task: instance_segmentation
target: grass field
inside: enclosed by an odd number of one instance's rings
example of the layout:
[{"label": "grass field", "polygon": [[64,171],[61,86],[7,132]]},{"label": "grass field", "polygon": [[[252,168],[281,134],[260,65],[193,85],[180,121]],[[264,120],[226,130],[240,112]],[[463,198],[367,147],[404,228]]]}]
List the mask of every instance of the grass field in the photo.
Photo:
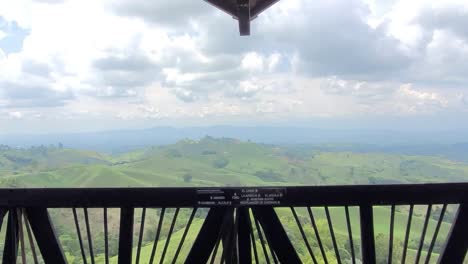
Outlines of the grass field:
[{"label": "grass field", "polygon": [[[114,156],[94,152],[52,147],[40,147],[28,149],[0,149],[0,186],[5,187],[138,187],[161,186],[235,186],[357,184],[374,184],[466,181],[468,177],[468,165],[437,157],[404,155],[380,153],[327,152],[316,149],[296,150],[292,148],[264,145],[230,139],[216,139],[207,137],[199,141],[185,140],[173,145],[158,147],[150,147]],[[67,245],[67,257],[71,263],[81,263],[81,255],[75,242],[76,238],[75,231],[68,228],[74,224],[69,214],[59,210],[52,213],[53,218],[60,235],[60,239]],[[307,251],[289,209],[283,208],[277,210],[280,217],[303,260],[309,259]],[[343,256],[349,256],[349,246],[347,240],[347,228],[343,208],[330,208],[334,230],[340,240],[339,250]],[[390,207],[374,207],[375,235],[379,236],[379,245],[385,245],[389,232]],[[418,246],[426,208],[425,206],[416,206],[410,236],[408,258],[412,258]],[[395,244],[398,248],[403,241],[408,217],[408,207],[398,206],[395,215]],[[145,262],[150,257],[152,246],[151,234],[154,234],[156,213],[152,222],[147,224],[141,258]],[[175,247],[182,234],[183,221],[187,220],[189,214],[183,213],[177,225],[167,251],[167,256],[170,260],[176,249]],[[321,235],[326,239],[330,240],[323,208],[314,208],[314,213],[319,223]],[[101,241],[102,236],[102,217],[99,212],[91,210],[89,215],[97,227],[95,239]],[[352,231],[357,245],[360,235],[357,208],[351,208]],[[310,221],[304,209],[298,209],[298,213],[308,235],[314,237]],[[438,215],[434,215],[430,220],[423,250],[425,252],[432,236]],[[115,240],[118,234],[118,212],[111,211],[110,215],[110,228]],[[449,229],[448,218],[441,227],[437,242],[438,247],[443,243]],[[156,259],[160,257],[167,236],[161,236],[156,254]],[[196,231],[203,222],[202,215],[196,217],[191,230]],[[190,245],[195,236],[195,232],[190,232],[185,245]],[[385,255],[387,246],[379,246],[379,255]],[[98,261],[103,258],[101,249],[96,250]],[[165,221],[163,228],[167,231],[170,223]],[[135,234],[137,234],[139,221],[135,221]],[[453,215],[455,208],[450,208],[447,215]],[[183,247],[181,255],[186,254],[188,247]],[[335,254],[329,247],[330,258]],[[96,246],[103,247],[100,241]]]}]

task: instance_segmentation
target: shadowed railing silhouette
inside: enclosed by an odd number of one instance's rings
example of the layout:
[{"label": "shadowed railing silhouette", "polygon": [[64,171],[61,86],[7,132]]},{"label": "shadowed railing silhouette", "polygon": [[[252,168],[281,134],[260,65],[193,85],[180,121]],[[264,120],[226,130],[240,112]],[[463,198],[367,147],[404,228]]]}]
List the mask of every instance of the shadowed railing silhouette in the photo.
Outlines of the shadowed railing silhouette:
[{"label": "shadowed railing silhouette", "polygon": [[[380,260],[390,263],[463,263],[468,246],[468,183],[450,183],[446,184],[334,186],[290,187],[151,188],[0,189],[0,237],[3,243],[2,263],[361,263],[375,263]],[[382,236],[375,234],[377,230],[386,229],[388,236],[384,236],[385,243],[381,247]],[[77,244],[74,258],[69,251]],[[61,235],[58,225],[68,234]]]}]

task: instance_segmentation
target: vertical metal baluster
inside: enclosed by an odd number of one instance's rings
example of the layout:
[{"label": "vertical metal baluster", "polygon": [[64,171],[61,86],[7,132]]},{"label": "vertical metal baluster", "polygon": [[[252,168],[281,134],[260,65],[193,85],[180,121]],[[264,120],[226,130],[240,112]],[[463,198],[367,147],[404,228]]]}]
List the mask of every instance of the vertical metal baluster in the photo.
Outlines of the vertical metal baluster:
[{"label": "vertical metal baluster", "polygon": [[300,232],[305,244],[308,251],[313,261],[313,263],[317,264],[317,261],[314,254],[312,250],[309,242],[304,231],[296,212],[294,208],[295,207],[290,207],[294,218],[298,226]]},{"label": "vertical metal baluster", "polygon": [[331,236],[334,249],[336,255],[337,263],[340,264],[341,264],[341,260],[338,247],[337,245],[336,238],[334,233],[333,226],[331,219],[331,217],[329,211],[328,206],[325,206],[325,211],[328,225]]},{"label": "vertical metal baluster", "polygon": [[218,249],[222,239],[221,237],[218,237],[217,242],[214,248],[211,258],[210,264],[214,264],[215,259],[217,254]]},{"label": "vertical metal baluster", "polygon": [[389,235],[389,244],[388,263],[390,264],[392,263],[393,251],[394,230],[394,225],[395,209],[395,205],[392,205],[391,208],[390,228]]},{"label": "vertical metal baluster", "polygon": [[103,209],[104,217],[104,241],[105,259],[105,264],[109,264],[109,252],[108,247],[108,221],[107,208],[105,208]]},{"label": "vertical metal baluster", "polygon": [[177,220],[178,215],[180,208],[176,208],[176,210],[173,216],[173,217],[169,231],[168,235],[166,239],[166,241],[162,254],[160,261],[160,264],[163,264],[164,259],[167,252],[168,247],[170,242],[174,227]]},{"label": "vertical metal baluster", "polygon": [[440,214],[432,239],[431,243],[427,252],[425,263],[428,264],[430,260],[433,248],[434,248],[441,225],[446,211],[447,205],[448,204],[444,204]]},{"label": "vertical metal baluster", "polygon": [[178,246],[175,254],[172,263],[175,264],[179,255],[185,240],[189,230],[192,222],[196,213],[197,209],[198,208],[193,208],[193,209],[188,221],[181,239]]},{"label": "vertical metal baluster", "polygon": [[139,235],[137,248],[136,263],[137,264],[139,264],[140,260],[141,248],[143,238],[144,226],[145,224],[146,208],[142,208],[142,213],[141,217]]},{"label": "vertical metal baluster", "polygon": [[74,220],[77,232],[79,243],[81,251],[83,262],[85,264],[87,264],[87,260],[86,255],[84,249],[81,233],[79,222],[77,215],[76,208],[73,208],[72,210],[73,212]]},{"label": "vertical metal baluster", "polygon": [[215,260],[219,246],[221,242],[222,238],[220,237],[218,237],[218,239],[214,248],[211,259],[210,264],[213,264]]},{"label": "vertical metal baluster", "polygon": [[44,263],[66,264],[66,259],[57,236],[49,214],[47,208],[43,207],[30,207],[25,209],[28,215],[28,219],[31,227],[32,232],[37,242],[38,249],[40,250]]},{"label": "vertical metal baluster", "polygon": [[8,211],[8,215],[7,228],[5,237],[5,241],[3,253],[3,263],[16,263],[17,259],[18,247],[18,216],[15,208],[10,208]]},{"label": "vertical metal baluster", "polygon": [[232,215],[232,210],[230,210],[225,213],[223,218],[221,227],[216,240],[217,241],[213,251],[211,259],[210,264],[213,264],[215,260],[219,246],[221,242],[223,235],[227,227],[229,220],[229,219]]},{"label": "vertical metal baluster", "polygon": [[468,201],[465,200],[459,204],[455,219],[452,223],[448,237],[446,242],[441,252],[438,262],[442,264],[462,263],[466,260],[466,256],[468,247],[468,238],[466,234],[468,234],[468,225],[465,223],[468,223]]},{"label": "vertical metal baluster", "polygon": [[34,263],[34,264],[38,264],[38,259],[36,251],[35,245],[32,234],[31,228],[29,225],[27,214],[25,210],[23,208],[23,215],[24,221],[26,228],[27,233],[29,242],[30,243],[31,251]]},{"label": "vertical metal baluster", "polygon": [[362,257],[363,263],[376,263],[375,241],[374,230],[373,206],[369,204],[362,204],[359,206],[360,220],[361,242],[361,247]]},{"label": "vertical metal baluster", "polygon": [[232,263],[232,259],[234,251],[235,251],[237,238],[237,231],[239,227],[239,211],[235,210],[236,215],[234,219],[234,225],[232,225],[232,229],[229,232],[228,236],[226,240],[227,242],[224,248],[223,252],[221,256],[221,263],[225,262],[228,263]]},{"label": "vertical metal baluster", "polygon": [[236,213],[234,225],[234,232],[232,240],[231,239],[232,243],[229,250],[232,252],[231,257],[231,258],[233,262],[231,263],[237,263],[237,262],[239,258],[239,234],[240,216],[240,212],[238,208],[235,211]]},{"label": "vertical metal baluster", "polygon": [[249,209],[244,207],[240,207],[242,208],[237,208],[237,212],[239,216],[239,220],[237,232],[237,241],[235,242],[237,247],[235,252],[238,258],[237,258],[235,263],[253,263],[252,254],[252,245],[251,232],[248,220],[249,216]]},{"label": "vertical metal baluster", "polygon": [[23,225],[22,216],[22,209],[18,208],[17,210],[16,208],[18,220],[18,232],[21,249],[21,253],[22,263],[25,264],[26,264],[26,255],[24,239]]},{"label": "vertical metal baluster", "polygon": [[[226,229],[227,232],[226,237],[222,238],[223,240],[223,251],[222,251],[220,263],[228,263],[230,264],[232,259],[229,259],[229,257],[232,252],[231,253],[232,247],[232,241],[235,239],[236,227],[237,216],[233,219],[228,219],[231,221],[230,224]],[[228,255],[228,257],[225,256]]]},{"label": "vertical metal baluster", "polygon": [[1,232],[4,216],[6,215],[7,211],[6,209],[2,208],[0,208],[0,230]]},{"label": "vertical metal baluster", "polygon": [[154,242],[150,258],[149,264],[152,264],[154,260],[155,255],[161,231],[164,218],[165,210],[165,208],[162,208],[160,214],[158,225]]},{"label": "vertical metal baluster", "polygon": [[254,220],[258,235],[259,236],[262,248],[265,258],[266,262],[269,264],[271,263],[265,246],[265,243],[260,226],[258,221],[259,220],[254,217]]},{"label": "vertical metal baluster", "polygon": [[[269,238],[265,233],[264,229],[263,228],[260,224],[260,223],[257,218],[258,225],[260,228],[260,232],[264,235],[266,243],[267,243],[268,247],[269,250],[273,260],[273,263],[278,264],[279,262],[278,258],[274,250],[273,249],[272,244]],[[274,210],[273,207],[272,210]]]},{"label": "vertical metal baluster", "polygon": [[[265,234],[265,239],[268,245],[269,250],[272,257],[273,261],[274,264],[278,264],[279,262],[278,258],[274,250],[273,249],[272,245],[271,247],[271,242],[268,236],[266,235]],[[262,231],[263,233],[265,232],[263,231]]]},{"label": "vertical metal baluster", "polygon": [[87,208],[83,208],[84,211],[85,223],[87,234],[88,243],[90,255],[91,261],[92,264],[95,264],[93,248],[91,232],[89,221],[88,212]]},{"label": "vertical metal baluster", "polygon": [[348,231],[348,235],[350,243],[350,248],[352,260],[352,264],[355,264],[356,262],[356,261],[353,238],[351,224],[349,210],[348,206],[345,206],[345,212],[347,227]]},{"label": "vertical metal baluster", "polygon": [[250,231],[251,238],[252,242],[253,251],[254,253],[255,263],[258,264],[259,262],[258,254],[256,244],[255,234],[254,233],[252,224],[250,216],[250,209],[247,209],[247,218]]},{"label": "vertical metal baluster", "polygon": [[135,211],[134,207],[124,206],[120,208],[119,234],[118,247],[118,260],[117,260],[119,264],[132,264],[133,246],[133,240],[134,218],[134,211]]},{"label": "vertical metal baluster", "polygon": [[402,259],[401,263],[404,264],[405,264],[406,260],[407,249],[408,243],[411,227],[412,218],[414,207],[414,205],[410,205],[410,207],[408,217],[407,226],[405,235],[405,239],[403,248]]},{"label": "vertical metal baluster", "polygon": [[421,236],[418,250],[415,263],[419,263],[419,262],[424,244],[425,237],[427,230],[428,225],[431,214],[432,205],[430,204],[427,209],[426,215],[422,232]]},{"label": "vertical metal baluster", "polygon": [[233,259],[233,263],[236,263],[238,260],[239,254],[239,247],[238,243],[239,239],[239,234],[240,216],[239,209],[237,209],[235,210],[236,214],[234,225],[234,232],[231,246],[229,250],[232,252],[231,257]]},{"label": "vertical metal baluster", "polygon": [[274,255],[277,261],[281,261],[283,263],[296,264],[300,264],[301,261],[293,245],[289,239],[285,229],[280,220],[273,206],[261,206],[252,208],[254,216],[258,220],[261,225],[263,233],[267,240],[268,244],[270,248],[274,253]]},{"label": "vertical metal baluster", "polygon": [[307,207],[312,226],[314,230],[321,253],[325,264],[328,264],[328,260],[322,243],[318,229],[316,223],[312,210],[310,207]]}]

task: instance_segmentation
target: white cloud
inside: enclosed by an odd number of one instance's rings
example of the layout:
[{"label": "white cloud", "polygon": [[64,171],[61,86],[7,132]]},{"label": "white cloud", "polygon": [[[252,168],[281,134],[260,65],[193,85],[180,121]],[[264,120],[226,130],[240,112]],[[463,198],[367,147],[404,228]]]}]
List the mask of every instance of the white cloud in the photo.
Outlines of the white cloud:
[{"label": "white cloud", "polygon": [[[19,0],[15,1],[0,1],[0,15],[9,22],[14,21],[29,31],[19,52],[5,54],[0,50],[0,109],[5,113],[35,112],[27,117],[86,118],[90,117],[117,118],[126,120],[147,119],[151,120],[204,118],[226,116],[225,123],[233,116],[246,120],[266,117],[287,120],[292,117],[308,118],[312,117],[371,116],[377,114],[398,115],[452,111],[467,107],[465,91],[468,86],[468,41],[459,22],[466,18],[463,12],[459,12],[456,21],[446,19],[454,8],[464,11],[468,6],[464,0],[432,1],[417,0],[413,1],[341,0],[327,2],[300,0],[281,1],[252,23],[252,37],[242,38],[238,36],[236,21],[201,1],[188,4],[184,1],[174,1],[169,4],[154,2],[122,0],[116,1],[38,1]],[[181,10],[181,15],[167,12],[168,8]],[[2,30],[0,34],[0,43],[7,34]]]},{"label": "white cloud", "polygon": [[395,108],[404,113],[414,114],[423,113],[431,113],[439,111],[444,108],[448,107],[448,100],[438,93],[425,91],[421,91],[415,90],[411,85],[407,84],[401,86],[396,95],[395,100],[396,98]]},{"label": "white cloud", "polygon": [[10,112],[9,111],[8,116],[12,118],[21,119],[23,116],[22,112],[16,111],[12,112]]},{"label": "white cloud", "polygon": [[242,68],[243,68],[250,71],[263,71],[264,67],[264,59],[260,55],[255,52],[250,52],[243,56],[242,63],[241,62]]},{"label": "white cloud", "polygon": [[0,40],[1,40],[7,36],[7,35],[4,31],[0,30]]},{"label": "white cloud", "polygon": [[282,57],[281,54],[277,53],[272,53],[267,59],[267,66],[268,72],[274,72],[278,66]]}]

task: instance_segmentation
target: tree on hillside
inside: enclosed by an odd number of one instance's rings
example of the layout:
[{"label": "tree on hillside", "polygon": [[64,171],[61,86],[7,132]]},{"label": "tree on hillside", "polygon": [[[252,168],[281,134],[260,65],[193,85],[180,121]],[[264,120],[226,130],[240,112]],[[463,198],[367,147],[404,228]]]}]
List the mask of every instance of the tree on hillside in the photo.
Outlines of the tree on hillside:
[{"label": "tree on hillside", "polygon": [[12,148],[7,145],[0,144],[0,151],[5,151],[12,150],[10,149]]},{"label": "tree on hillside", "polygon": [[[381,233],[379,233],[375,238],[376,257],[377,259],[376,263],[379,264],[387,264],[389,254],[389,238],[388,236]],[[393,251],[392,258],[394,262],[398,262],[401,260],[403,248],[402,245],[402,241],[398,239],[397,239],[393,241]]]},{"label": "tree on hillside", "polygon": [[223,168],[227,166],[229,162],[229,160],[224,157],[220,157],[216,158],[213,162],[213,166],[218,169]]},{"label": "tree on hillside", "polygon": [[188,183],[192,182],[193,176],[192,177],[191,173],[187,173],[182,177],[184,178],[184,182]]},{"label": "tree on hillside", "polygon": [[166,152],[166,156],[172,158],[177,158],[182,157],[182,155],[180,151],[175,149],[168,149]]}]

